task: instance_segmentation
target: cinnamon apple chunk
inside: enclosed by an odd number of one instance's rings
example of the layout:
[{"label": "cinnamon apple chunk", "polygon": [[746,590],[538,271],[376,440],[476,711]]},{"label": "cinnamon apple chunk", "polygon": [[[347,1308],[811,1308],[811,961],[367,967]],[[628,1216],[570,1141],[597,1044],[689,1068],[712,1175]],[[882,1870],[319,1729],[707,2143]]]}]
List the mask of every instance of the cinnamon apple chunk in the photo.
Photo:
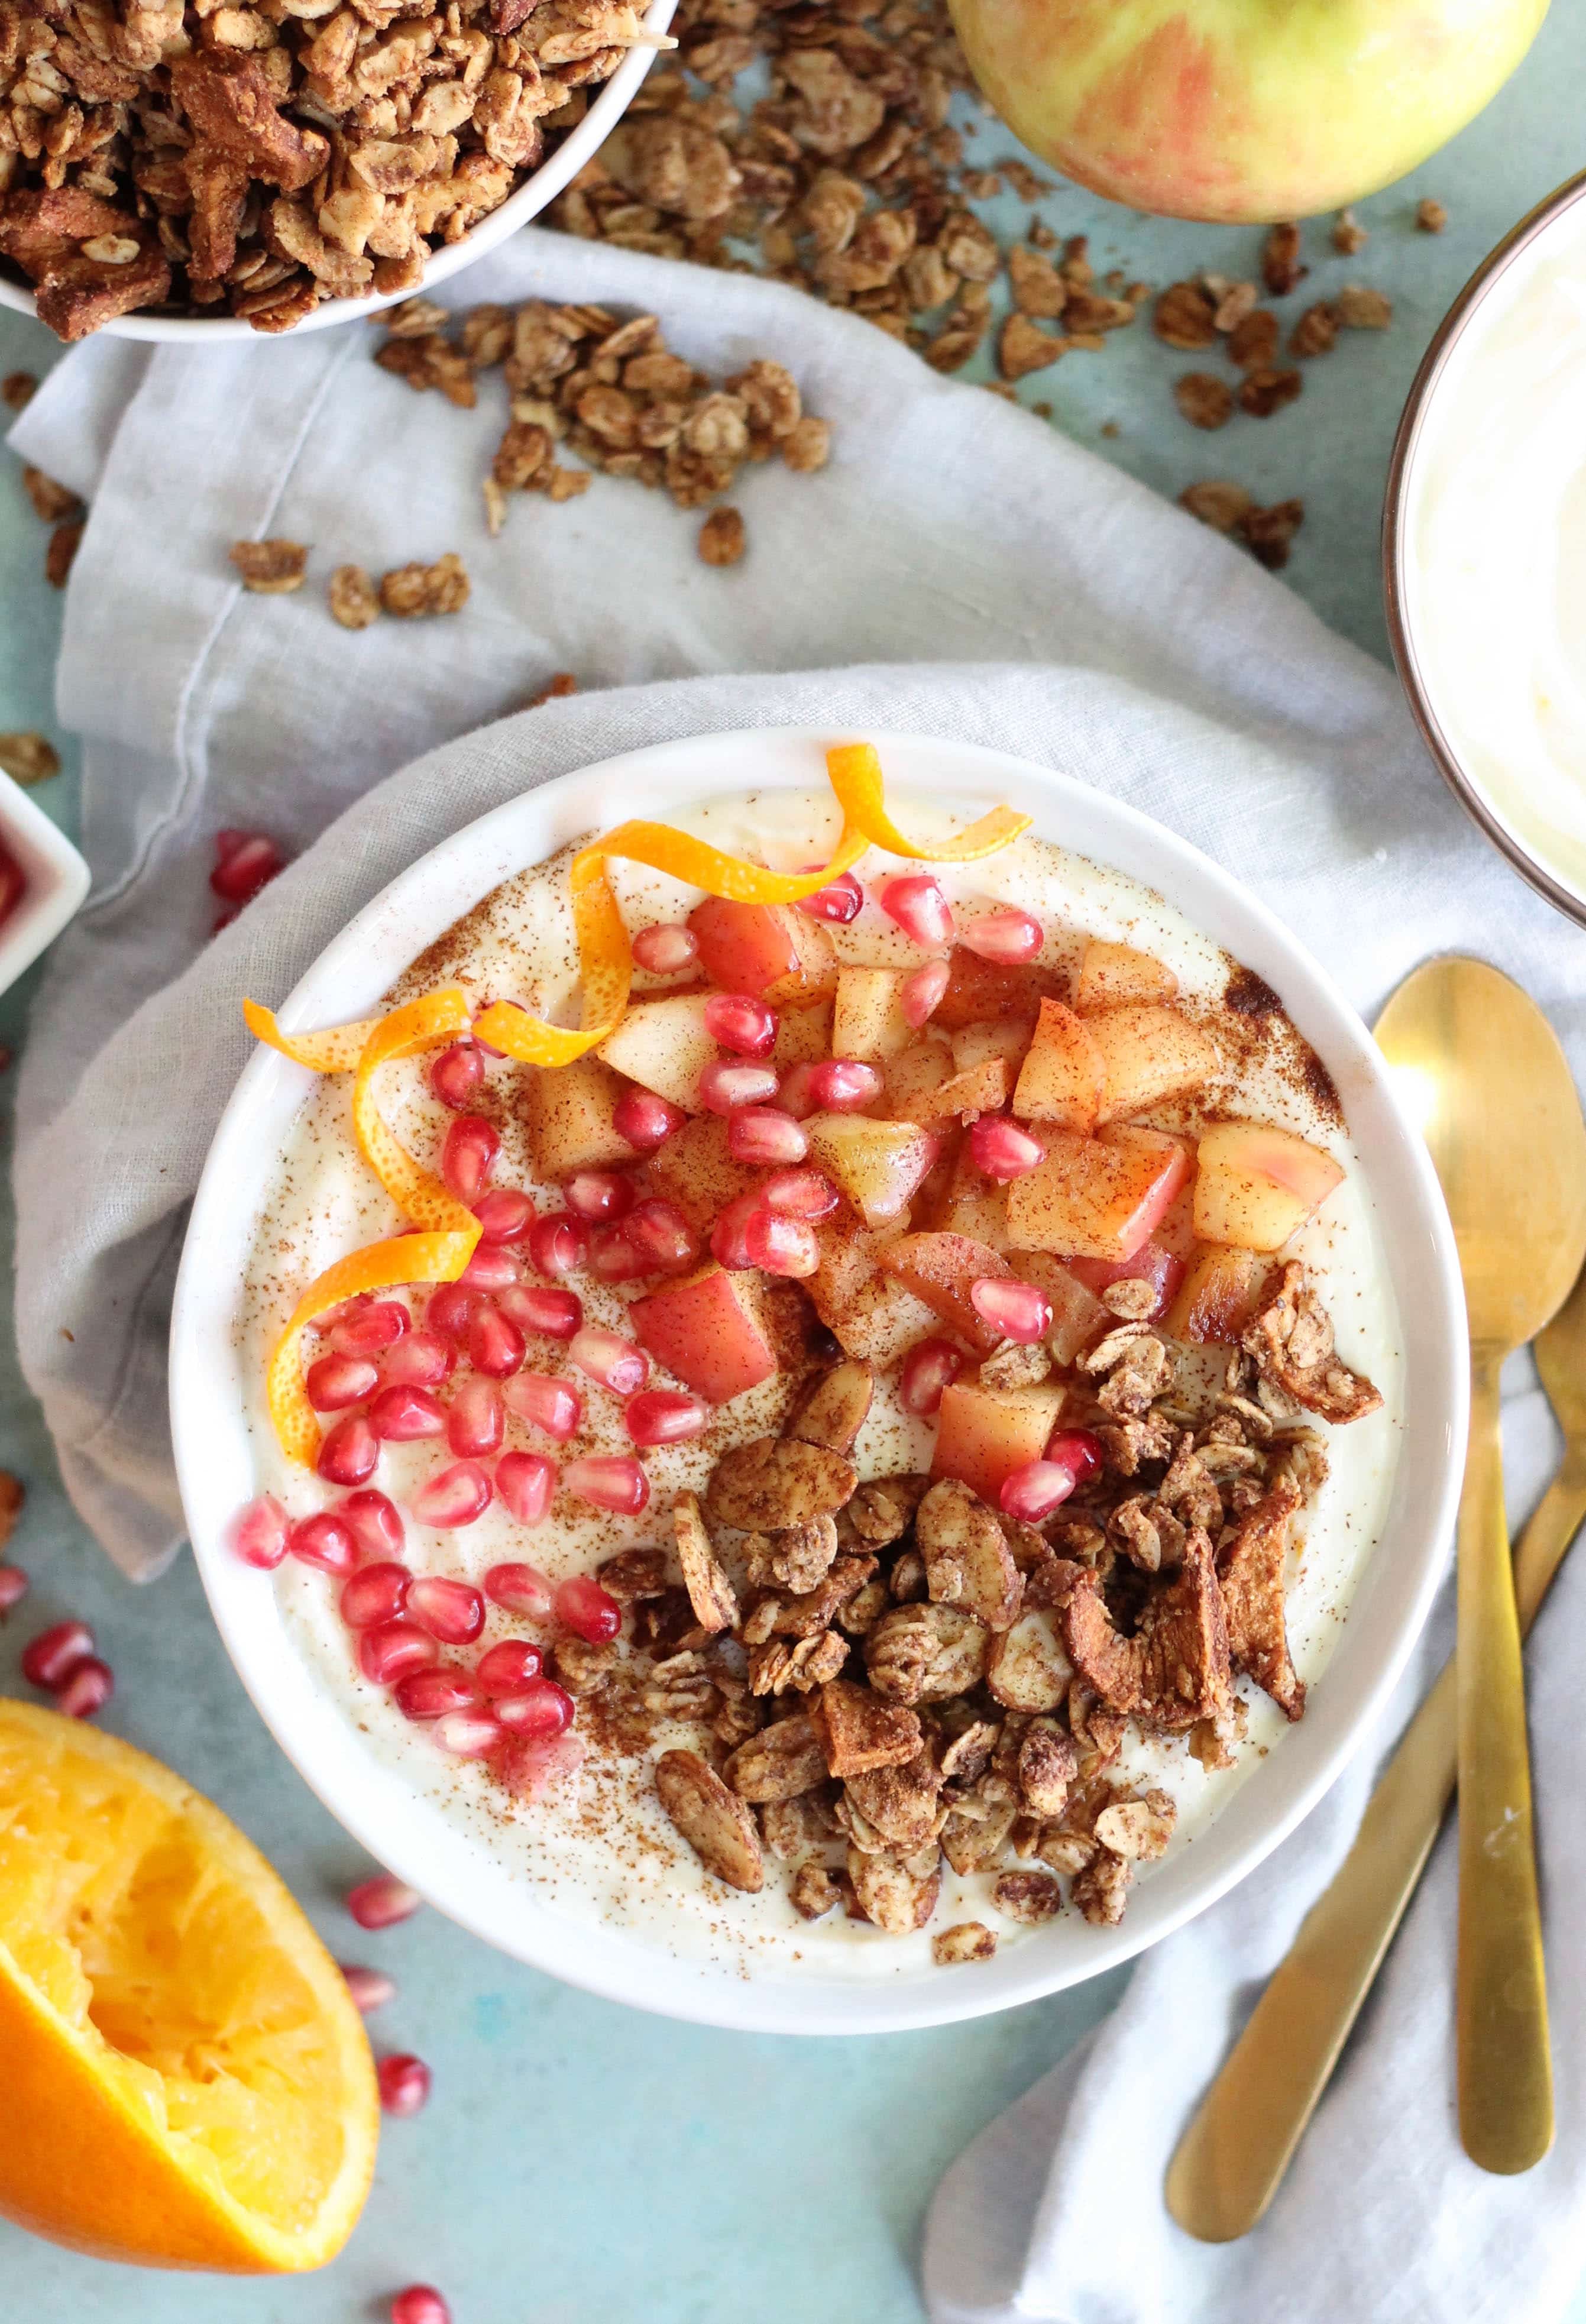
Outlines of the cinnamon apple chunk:
[{"label": "cinnamon apple chunk", "polygon": [[760,996],[775,1004],[831,991],[837,982],[837,957],[829,934],[818,921],[792,907],[746,903],[721,898],[707,898],[691,912],[687,924],[698,941],[700,962],[707,976],[723,991]]},{"label": "cinnamon apple chunk", "polygon": [[1127,945],[1091,940],[1082,959],[1074,996],[1074,1007],[1082,1015],[1128,1004],[1166,1002],[1176,997],[1179,989],[1176,976],[1154,956]]},{"label": "cinnamon apple chunk", "polygon": [[1083,1135],[1093,1130],[1100,1119],[1107,1077],[1105,1058],[1091,1030],[1079,1016],[1059,1001],[1043,999],[1035,1033],[1018,1075],[1012,1111],[1020,1120],[1052,1123]]},{"label": "cinnamon apple chunk", "polygon": [[885,1102],[888,1112],[894,1118],[918,1120],[932,1094],[955,1075],[954,1052],[944,1040],[916,1037],[909,1047],[888,1061],[885,1073]]},{"label": "cinnamon apple chunk", "polygon": [[1104,1084],[1098,1120],[1103,1123],[1124,1120],[1166,1098],[1181,1095],[1202,1085],[1220,1066],[1220,1052],[1212,1038],[1175,1007],[1149,1005],[1111,1008],[1086,1021],[1102,1063]]},{"label": "cinnamon apple chunk", "polygon": [[1060,1382],[1002,1390],[954,1381],[943,1391],[932,1469],[933,1476],[957,1478],[995,1508],[1002,1482],[1019,1469],[1042,1457],[1058,1421],[1066,1392]]},{"label": "cinnamon apple chunk", "polygon": [[1165,1318],[1162,1328],[1172,1337],[1193,1342],[1235,1343],[1258,1310],[1271,1270],[1268,1254],[1236,1248],[1207,1247],[1193,1259]]},{"label": "cinnamon apple chunk", "polygon": [[745,1271],[730,1272],[714,1265],[634,1301],[627,1311],[637,1342],[695,1392],[713,1404],[725,1404],[771,1377],[779,1368],[772,1340],[758,1311],[754,1277]]},{"label": "cinnamon apple chunk", "polygon": [[1202,1240],[1253,1251],[1276,1252],[1313,1215],[1344,1177],[1343,1168],[1329,1153],[1293,1133],[1250,1120],[1215,1124],[1201,1139],[1194,1206],[1194,1231]]},{"label": "cinnamon apple chunk", "polygon": [[659,1193],[676,1203],[698,1233],[706,1234],[724,1207],[760,1183],[761,1173],[732,1157],[729,1146],[729,1125],[726,1118],[704,1113],[687,1122],[663,1141],[649,1159],[648,1175]]},{"label": "cinnamon apple chunk", "polygon": [[860,1228],[851,1213],[840,1213],[816,1229],[821,1263],[802,1286],[821,1319],[850,1356],[865,1359],[881,1367],[891,1362],[935,1328],[935,1313],[899,1281],[879,1268],[874,1254],[878,1238]]},{"label": "cinnamon apple chunk", "polygon": [[1028,1027],[1035,1020],[1041,998],[1061,996],[1065,987],[1060,973],[1037,963],[1003,964],[984,959],[962,945],[954,945],[948,955],[949,981],[930,1021],[949,1034],[982,1022],[1017,1022]]},{"label": "cinnamon apple chunk", "polygon": [[934,1163],[938,1149],[936,1136],[911,1121],[877,1120],[849,1113],[819,1113],[807,1121],[809,1162],[827,1174],[868,1226],[883,1226],[900,1218]]},{"label": "cinnamon apple chunk", "polygon": [[1009,1277],[1013,1272],[1005,1259],[988,1245],[965,1235],[945,1231],[927,1231],[900,1236],[878,1247],[877,1262],[920,1299],[981,1355],[990,1354],[1000,1342],[1001,1333],[977,1313],[971,1294],[977,1280]]},{"label": "cinnamon apple chunk", "polygon": [[638,1151],[615,1130],[614,1111],[628,1084],[597,1057],[589,1055],[558,1068],[529,1068],[522,1108],[535,1176],[543,1182],[555,1182],[586,1168],[608,1168],[638,1160]]},{"label": "cinnamon apple chunk", "polygon": [[1089,1286],[1067,1266],[1045,1251],[1027,1250],[1019,1253],[1019,1277],[1046,1293],[1052,1308],[1052,1320],[1046,1336],[1046,1345],[1059,1366],[1072,1367],[1083,1352],[1114,1327],[1117,1320]]},{"label": "cinnamon apple chunk", "polygon": [[924,1122],[1000,1111],[1007,1102],[1010,1077],[1007,1064],[1001,1057],[991,1056],[959,1073],[933,1091],[923,1094],[917,1102],[917,1119]]},{"label": "cinnamon apple chunk", "polygon": [[705,1013],[709,995],[690,992],[631,1006],[614,1032],[599,1047],[598,1056],[607,1065],[686,1111],[697,1113],[703,1110],[698,1087],[701,1071],[718,1056],[718,1047],[705,1023]]},{"label": "cinnamon apple chunk", "polygon": [[871,967],[842,967],[837,974],[831,1035],[831,1055],[879,1063],[907,1050],[917,1036],[902,1011],[899,996],[906,978],[903,971]]},{"label": "cinnamon apple chunk", "polygon": [[1152,1234],[1188,1177],[1192,1166],[1191,1151],[1183,1141],[1147,1129],[1120,1123],[1091,1139],[1056,1129],[1042,1131],[1046,1157],[1032,1172],[1010,1184],[1007,1199],[1010,1250],[1033,1250],[1103,1259],[1130,1259]]}]

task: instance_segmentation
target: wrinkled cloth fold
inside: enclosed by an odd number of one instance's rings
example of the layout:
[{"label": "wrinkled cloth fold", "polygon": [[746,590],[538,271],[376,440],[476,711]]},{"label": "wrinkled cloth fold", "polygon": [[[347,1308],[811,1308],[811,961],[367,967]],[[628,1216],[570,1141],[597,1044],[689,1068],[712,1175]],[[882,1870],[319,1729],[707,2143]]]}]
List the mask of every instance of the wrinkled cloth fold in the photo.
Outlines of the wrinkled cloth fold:
[{"label": "wrinkled cloth fold", "polygon": [[[364,329],[202,354],[86,345],[57,368],[12,432],[16,449],[93,498],[68,595],[58,697],[63,724],[81,735],[93,900],[52,954],[23,1063],[16,1157],[19,1341],[76,1506],[128,1573],[158,1572],[182,1536],[165,1409],[165,1329],[186,1213],[215,1123],[247,1054],[241,997],[280,1002],[328,939],[392,876],[458,826],[536,783],[646,742],[791,723],[868,734],[922,732],[1008,750],[1081,778],[1166,822],[1249,883],[1321,957],[1366,1014],[1427,953],[1473,947],[1516,974],[1547,1009],[1578,1069],[1586,1059],[1586,957],[1571,930],[1514,878],[1458,814],[1424,757],[1392,681],[1227,544],[1018,409],[940,378],[870,326],[779,286],[529,231],[443,290],[446,305],[542,297],[660,314],[671,346],[718,379],[759,355],[784,361],[834,434],[831,465],[812,478],[768,462],[740,479],[748,556],[724,572],[696,558],[697,517],[615,478],[565,506],[515,495],[501,538],[485,537],[480,487],[507,412],[500,378],[483,377],[477,410],[457,410],[374,366]],[[1363,1761],[1257,1878],[1148,1959],[1112,2021],[956,2165],[937,2201],[927,2251],[927,2294],[937,2322],[1023,2317],[1110,2324],[1222,2317],[1243,2301],[1293,2319],[1555,2313],[1562,2237],[1579,2239],[1580,2122],[1567,2087],[1554,2157],[1518,2189],[1470,2179],[1452,2140],[1442,2038],[1452,1921],[1441,1859],[1389,1973],[1416,1994],[1426,2022],[1414,2040],[1363,2041],[1335,2093],[1338,2161],[1324,2185],[1297,2176],[1261,2239],[1209,2259],[1166,2222],[1158,2162],[1227,2033],[1353,1828],[1367,1780]],[[470,569],[474,595],[461,616],[344,632],[327,615],[324,582],[342,561],[379,570],[453,550]],[[296,860],[230,927],[210,939],[212,840],[226,826],[266,829]],[[246,595],[226,556],[232,540],[274,535],[310,545],[309,582],[293,596]],[[1545,1824],[1571,1765],[1561,1685],[1545,1645],[1537,1696]],[[1522,1380],[1517,1411],[1540,1468],[1546,1418]],[[559,669],[584,690],[537,708],[521,707]],[[1544,1630],[1567,1636],[1572,1584]],[[1568,1874],[1549,1863],[1570,1929]]]}]

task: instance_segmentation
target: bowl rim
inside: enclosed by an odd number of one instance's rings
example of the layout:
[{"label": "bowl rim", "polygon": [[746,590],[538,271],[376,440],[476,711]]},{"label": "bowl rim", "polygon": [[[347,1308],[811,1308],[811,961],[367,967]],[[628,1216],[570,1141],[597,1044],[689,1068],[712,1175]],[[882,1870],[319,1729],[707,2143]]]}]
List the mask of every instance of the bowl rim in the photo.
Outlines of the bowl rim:
[{"label": "bowl rim", "polygon": [[[1067,847],[1143,879],[1272,984],[1333,1074],[1369,1172],[1399,1312],[1406,1365],[1406,1415],[1387,1519],[1306,1719],[1243,1784],[1194,1842],[1147,1877],[1120,1927],[1095,1930],[1066,1914],[961,1979],[936,1970],[891,1978],[742,1977],[729,1968],[682,1960],[620,1930],[562,1917],[485,1865],[456,1821],[356,1742],[344,1710],[316,1691],[307,1660],[286,1639],[276,1596],[224,1545],[225,1524],[254,1489],[234,1333],[235,1305],[263,1193],[285,1127],[314,1077],[264,1048],[250,1058],[221,1117],[192,1207],[171,1319],[171,1414],[178,1477],[200,1575],[224,1642],[263,1720],[333,1816],[379,1860],[465,1926],[514,1957],[609,1999],[738,2031],[863,2034],[946,2024],[1042,1997],[1124,1962],[1213,1903],[1285,1839],[1340,1773],[1402,1672],[1443,1573],[1462,1471],[1468,1392],[1462,1294],[1453,1239],[1431,1162],[1364,1024],[1268,908],[1202,853],[1132,807],[1038,764],[985,748],[908,733],[880,736],[897,788],[949,796],[969,815],[982,799],[1026,805]],[[818,788],[831,729],[769,727],[659,742],[546,781],[455,833],[392,881],[322,952],[280,1010],[287,1025],[326,1023],[367,1012],[400,970],[502,879],[646,799],[650,810],[744,790],[747,758],[754,789]]]},{"label": "bowl rim", "polygon": [[[626,110],[660,51],[646,42],[630,48],[584,116],[550,155],[499,205],[456,242],[430,252],[420,281],[403,290],[324,300],[288,332],[260,332],[240,317],[161,316],[136,310],[103,325],[92,337],[121,338],[146,343],[212,346],[223,343],[291,344],[309,333],[370,318],[407,300],[426,296],[484,256],[540,213],[595,153]],[[0,272],[0,306],[38,318],[35,295]],[[641,21],[647,33],[666,34],[678,0],[651,0]]]},{"label": "bowl rim", "polygon": [[1410,474],[1434,397],[1465,332],[1508,271],[1554,224],[1586,199],[1586,170],[1565,180],[1523,217],[1482,260],[1451,304],[1419,364],[1395,433],[1385,490],[1381,533],[1381,562],[1387,623],[1392,655],[1415,724],[1441,776],[1471,817],[1517,872],[1563,914],[1586,927],[1586,896],[1554,873],[1495,811],[1466,770],[1439,716],[1425,683],[1409,612],[1405,570],[1406,501]]}]

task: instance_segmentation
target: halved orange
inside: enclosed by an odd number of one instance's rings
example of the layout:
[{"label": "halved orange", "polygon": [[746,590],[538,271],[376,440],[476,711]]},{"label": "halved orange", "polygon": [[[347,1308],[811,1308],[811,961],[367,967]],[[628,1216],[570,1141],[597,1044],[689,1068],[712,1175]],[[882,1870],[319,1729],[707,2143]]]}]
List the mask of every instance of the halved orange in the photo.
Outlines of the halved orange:
[{"label": "halved orange", "polygon": [[155,2266],[256,2273],[303,2271],[331,2259],[352,2231],[370,2186],[377,2142],[378,2097],[368,2041],[340,1973],[279,1877],[235,1826],[172,1772],[123,1741],[49,1711],[0,1699],[0,2211],[40,2235],[100,2256]]}]

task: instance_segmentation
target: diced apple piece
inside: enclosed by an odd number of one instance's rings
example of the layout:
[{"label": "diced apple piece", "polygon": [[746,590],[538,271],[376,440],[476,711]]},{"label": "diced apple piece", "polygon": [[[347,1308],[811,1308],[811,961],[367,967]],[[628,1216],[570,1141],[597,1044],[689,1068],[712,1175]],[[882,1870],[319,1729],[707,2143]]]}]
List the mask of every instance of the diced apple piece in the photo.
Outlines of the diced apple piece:
[{"label": "diced apple piece", "polygon": [[1074,1009],[1084,1014],[1129,1004],[1163,1002],[1172,1000],[1179,991],[1177,976],[1154,957],[1130,945],[1092,940],[1083,956],[1074,999]]},{"label": "diced apple piece", "polygon": [[1000,1252],[1007,1244],[1007,1185],[989,1179],[975,1167],[967,1140],[956,1156],[944,1204],[930,1223],[945,1231],[969,1237]]},{"label": "diced apple piece", "polygon": [[931,1020],[936,1027],[951,1033],[981,1022],[1014,1021],[1028,1027],[1035,1020],[1041,998],[1061,998],[1065,987],[1058,973],[1036,964],[1009,964],[984,960],[964,946],[954,946],[949,955],[949,982]]},{"label": "diced apple piece", "polygon": [[1330,1154],[1292,1133],[1249,1120],[1216,1124],[1202,1139],[1194,1202],[1194,1232],[1203,1240],[1260,1252],[1279,1250],[1337,1186],[1345,1173]]},{"label": "diced apple piece", "polygon": [[595,1056],[585,1056],[560,1068],[530,1068],[524,1102],[524,1113],[536,1177],[551,1183],[586,1168],[605,1168],[637,1160],[637,1151],[614,1130],[613,1111],[627,1084]]},{"label": "diced apple piece", "polygon": [[936,1329],[934,1312],[877,1266],[873,1252],[875,1238],[858,1227],[851,1214],[842,1213],[816,1228],[822,1258],[818,1268],[802,1284],[823,1323],[834,1333],[847,1353],[883,1367]]},{"label": "diced apple piece", "polygon": [[779,1011],[777,1031],[770,1061],[779,1071],[803,1062],[816,1063],[833,1054],[832,1037],[833,1006],[829,1000],[786,1003]]},{"label": "diced apple piece", "polygon": [[597,1055],[609,1065],[687,1111],[696,1112],[703,1111],[698,1091],[700,1073],[718,1054],[718,1047],[705,1026],[705,1014],[708,995],[691,992],[632,1006],[617,1028],[600,1047]]},{"label": "diced apple piece", "polygon": [[752,1276],[712,1266],[632,1302],[627,1313],[638,1342],[695,1392],[713,1404],[724,1404],[756,1387],[778,1370],[778,1361],[772,1342],[757,1312]]},{"label": "diced apple piece", "polygon": [[1146,1242],[1128,1259],[1109,1260],[1076,1256],[1068,1261],[1071,1271],[1083,1285],[1098,1295],[1113,1284],[1127,1280],[1149,1286],[1156,1302],[1139,1320],[1152,1320],[1167,1309],[1185,1274],[1185,1262],[1155,1237]]},{"label": "diced apple piece", "polygon": [[872,1062],[882,1061],[906,1049],[917,1037],[903,1014],[899,997],[906,979],[903,971],[867,967],[842,967],[837,975],[831,1038],[831,1055]]},{"label": "diced apple piece", "polygon": [[906,1235],[881,1246],[876,1254],[879,1264],[920,1298],[979,1354],[990,1354],[1003,1336],[977,1313],[970,1296],[975,1281],[1010,1277],[1014,1271],[997,1251],[971,1237],[945,1231],[928,1231]]},{"label": "diced apple piece", "polygon": [[677,1203],[696,1231],[706,1235],[720,1213],[729,1203],[758,1184],[761,1174],[733,1157],[728,1148],[728,1122],[722,1117],[706,1114],[695,1118],[668,1138],[650,1157],[648,1172],[659,1193]]},{"label": "diced apple piece", "polygon": [[1020,1120],[1050,1121],[1062,1128],[1086,1135],[1094,1129],[1100,1116],[1106,1077],[1105,1060],[1082,1019],[1062,1002],[1045,998],[1032,1040],[1019,1074],[1013,1100],[1013,1111]]},{"label": "diced apple piece", "polygon": [[808,1160],[830,1177],[869,1226],[881,1226],[899,1219],[935,1161],[938,1148],[936,1137],[912,1121],[881,1120],[852,1113],[820,1113],[807,1119]]},{"label": "diced apple piece", "polygon": [[1162,1326],[1169,1335],[1190,1342],[1235,1343],[1259,1308],[1271,1268],[1268,1254],[1213,1245],[1202,1250],[1192,1262]]},{"label": "diced apple piece", "polygon": [[1032,1029],[1028,1020],[1007,1020],[970,1025],[951,1034],[952,1048],[955,1070],[965,1073],[991,1057],[1000,1057],[1006,1062],[1014,1079],[1029,1046]]},{"label": "diced apple piece", "polygon": [[995,1508],[1002,1482],[1018,1469],[1041,1458],[1060,1416],[1065,1391],[1059,1382],[1002,1391],[971,1383],[953,1382],[943,1391],[931,1472],[936,1477],[952,1476],[967,1485]]},{"label": "diced apple piece", "polygon": [[928,1101],[929,1095],[954,1075],[954,1054],[944,1040],[917,1038],[908,1048],[888,1061],[885,1076],[887,1111],[896,1119],[920,1120],[917,1109]]},{"label": "diced apple piece", "polygon": [[820,922],[792,907],[754,904],[708,897],[689,916],[688,926],[698,939],[700,964],[714,983],[723,991],[760,996],[775,1004],[832,991],[837,977],[836,954],[830,936]]},{"label": "diced apple piece", "polygon": [[1184,1142],[1148,1130],[1121,1125],[1103,1137],[1084,1139],[1057,1129],[1043,1131],[1046,1157],[1035,1170],[1011,1183],[1009,1189],[1009,1242],[1012,1252],[1028,1249],[1109,1259],[1129,1258],[1148,1239],[1190,1174],[1191,1156]]},{"label": "diced apple piece", "polygon": [[1020,1250],[1017,1258],[1018,1277],[1045,1292],[1052,1305],[1052,1321],[1045,1342],[1056,1363],[1065,1368],[1074,1366],[1081,1354],[1113,1327],[1117,1320],[1069,1267],[1044,1251]]},{"label": "diced apple piece", "polygon": [[1088,1020],[1088,1028],[1102,1060],[1105,1084],[1099,1119],[1103,1122],[1123,1120],[1167,1097],[1177,1095],[1200,1085],[1218,1068],[1221,1056],[1213,1040],[1176,1009],[1154,1005],[1111,1009]]},{"label": "diced apple piece", "polygon": [[936,1090],[922,1096],[917,1119],[927,1121],[1000,1111],[1007,1102],[1009,1082],[1008,1065],[1003,1058],[992,1056],[967,1070],[957,1074]]}]

